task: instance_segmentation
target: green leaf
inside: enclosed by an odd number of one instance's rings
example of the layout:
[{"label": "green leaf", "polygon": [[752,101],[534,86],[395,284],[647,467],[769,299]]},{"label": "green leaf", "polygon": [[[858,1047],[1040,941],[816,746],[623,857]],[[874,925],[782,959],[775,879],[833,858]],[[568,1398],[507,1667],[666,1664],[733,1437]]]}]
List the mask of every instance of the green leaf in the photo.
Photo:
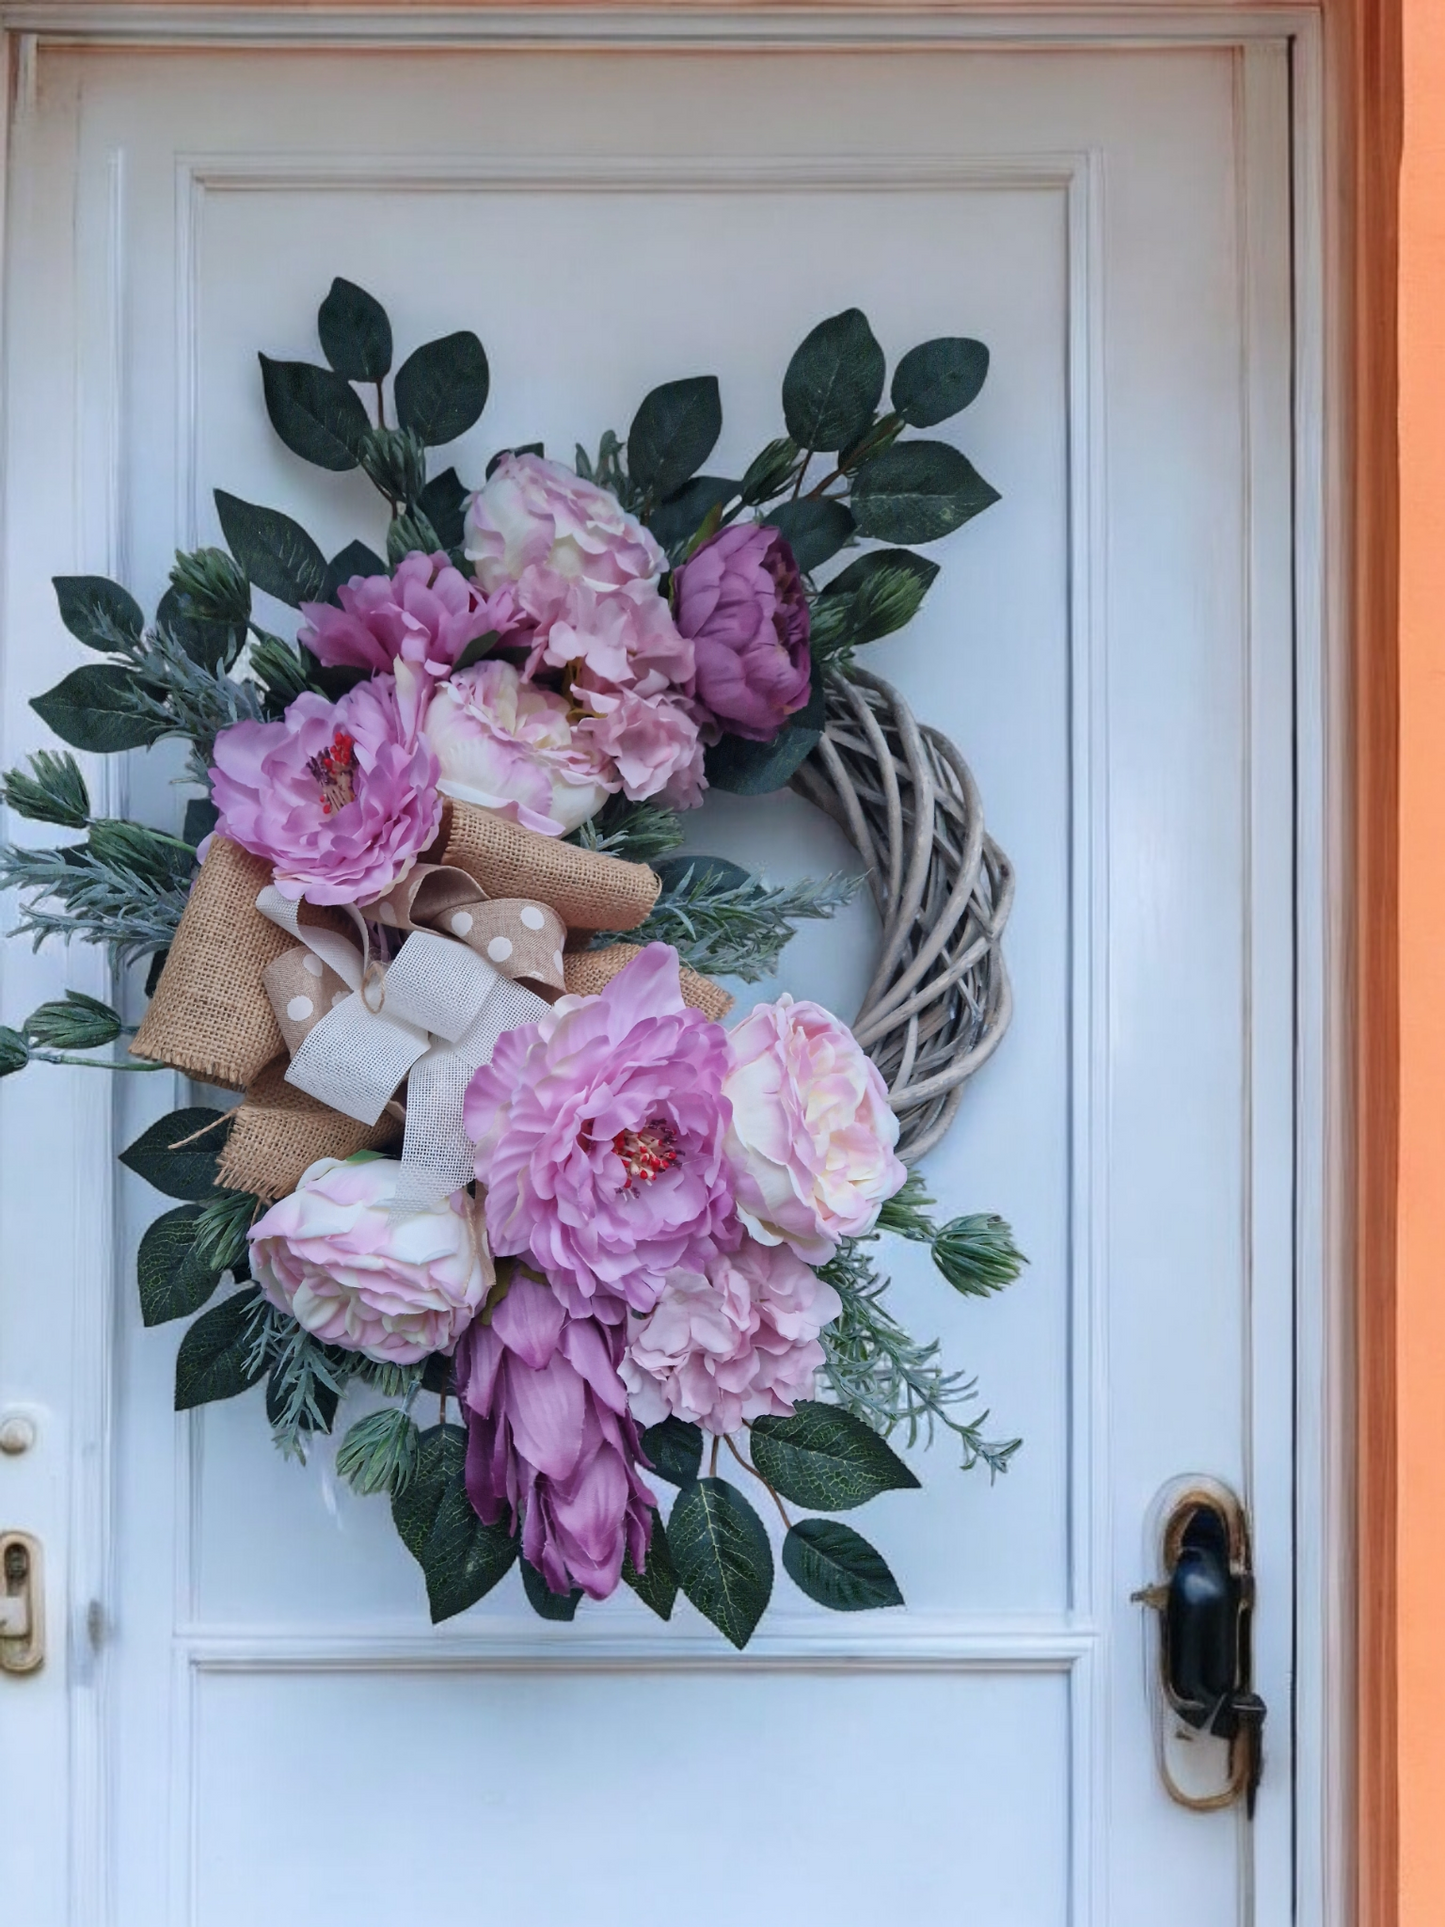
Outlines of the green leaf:
[{"label": "green leaf", "polygon": [[641,1431],[641,1444],[651,1470],[668,1482],[681,1487],[689,1484],[697,1477],[703,1450],[701,1427],[670,1415],[662,1421]]},{"label": "green leaf", "polygon": [[573,1620],[582,1595],[581,1588],[575,1588],[564,1594],[556,1594],[551,1591],[543,1575],[524,1559],[520,1563],[523,1588],[529,1603],[538,1616],[550,1621],[569,1622]]},{"label": "green leaf", "polygon": [[724,505],[738,494],[739,484],[726,478],[697,475],[655,508],[647,519],[647,526],[662,547],[670,552],[682,546],[697,532],[711,511]]},{"label": "green leaf", "polygon": [[42,750],[29,755],[30,770],[11,769],[0,778],[0,800],[22,817],[75,829],[85,829],[90,821],[91,805],[84,777],[71,753]]},{"label": "green leaf", "polygon": [[427,446],[439,446],[457,438],[473,425],[483,412],[489,391],[489,368],[480,338],[470,331],[460,331],[420,346],[400,367],[393,383],[398,424],[417,433]]},{"label": "green leaf", "polygon": [[629,1551],[624,1553],[622,1577],[648,1608],[665,1621],[670,1620],[678,1589],[678,1582],[671,1555],[665,1526],[660,1511],[654,1511],[648,1553],[643,1571],[639,1573],[633,1565]]},{"label": "green leaf", "polygon": [[120,1155],[120,1161],[164,1194],[183,1200],[206,1200],[216,1185],[217,1162],[230,1130],[229,1120],[222,1122],[223,1114],[206,1106],[177,1109],[152,1125]]},{"label": "green leaf", "polygon": [[886,367],[884,354],[861,310],[853,307],[818,324],[797,348],[784,375],[782,394],[784,415],[790,437],[804,450],[835,452],[857,440],[870,425],[883,389]]},{"label": "green leaf", "polygon": [[13,1074],[25,1068],[30,1061],[30,1048],[22,1035],[9,1027],[0,1026],[0,1078]]},{"label": "green leaf", "polygon": [[[305,1436],[319,1429],[329,1434],[334,1422],[340,1398],[338,1390],[318,1377],[313,1377],[309,1386],[311,1406],[303,1408],[293,1421],[295,1432]],[[282,1426],[288,1419],[288,1405],[292,1398],[292,1381],[294,1374],[287,1370],[287,1361],[282,1359],[272,1366],[267,1383],[265,1405],[268,1423],[275,1429]]]},{"label": "green leaf", "polygon": [[141,1238],[137,1262],[139,1297],[144,1325],[148,1327],[197,1312],[212,1297],[223,1271],[207,1264],[195,1254],[196,1224],[202,1207],[190,1203],[171,1210],[151,1224]]},{"label": "green leaf", "polygon": [[994,1214],[975,1214],[951,1220],[934,1236],[932,1254],[936,1267],[954,1288],[965,1296],[988,1296],[1017,1280],[1028,1261],[1015,1245],[1011,1226],[1001,1217]]},{"label": "green leaf", "polygon": [[196,603],[172,586],[163,595],[157,609],[156,626],[170,634],[192,660],[211,669],[232,664],[245,641],[247,624],[244,619],[237,621],[217,617],[198,607]]},{"label": "green leaf", "polygon": [[249,503],[218,489],[213,493],[225,540],[252,584],[292,607],[320,598],[326,576],[326,561],[319,547],[300,525],[281,512]]},{"label": "green leaf", "polygon": [[407,1412],[393,1406],[366,1415],[349,1428],[337,1451],[336,1469],[359,1495],[366,1496],[384,1491],[394,1495],[404,1490],[414,1473],[419,1451],[419,1430]]},{"label": "green leaf", "polygon": [[891,542],[910,543],[931,541],[945,536],[1000,499],[998,492],[980,476],[968,459],[949,444],[932,441],[910,441],[897,444],[864,463],[853,480],[851,503],[860,534]]},{"label": "green leaf", "polygon": [[739,494],[745,505],[756,506],[780,494],[793,479],[795,463],[802,452],[790,436],[784,436],[769,443],[747,467],[739,485]]},{"label": "green leaf", "polygon": [[648,392],[634,416],[627,438],[628,471],[633,483],[659,502],[676,493],[697,471],[716,445],[723,422],[718,382],[715,376],[702,376],[666,383]]},{"label": "green leaf", "polygon": [[140,640],[145,624],[142,608],[122,586],[102,576],[53,577],[61,619],[68,631],[86,646],[109,654]]},{"label": "green leaf", "polygon": [[379,383],[389,372],[392,356],[392,330],[385,310],[375,298],[355,284],[337,276],[318,312],[318,331],[321,347],[332,370],[349,381]]},{"label": "green leaf", "polygon": [[146,745],[158,740],[162,725],[154,719],[137,715],[130,704],[134,685],[131,671],[118,667],[88,665],[72,672],[51,690],[32,699],[30,705],[54,733],[71,746],[95,753],[110,754]]},{"label": "green leaf", "polygon": [[251,1316],[260,1294],[258,1288],[251,1287],[227,1297],[196,1320],[184,1334],[176,1358],[174,1409],[181,1411],[240,1394],[258,1382],[267,1367],[251,1339]]},{"label": "green leaf", "polygon": [[366,410],[349,382],[332,370],[307,363],[273,360],[261,353],[264,398],[271,422],[282,442],[302,459],[336,473],[358,466],[361,441],[370,426]]},{"label": "green leaf", "polygon": [[795,1524],[785,1537],[781,1555],[784,1569],[805,1594],[819,1604],[836,1611],[856,1611],[904,1605],[903,1598],[891,1572],[881,1555],[853,1529],[834,1520],[811,1518]]},{"label": "green leaf", "polygon": [[815,1511],[847,1511],[890,1489],[916,1489],[921,1482],[883,1439],[858,1417],[840,1407],[815,1401],[799,1401],[792,1417],[764,1417],[754,1421],[749,1438],[755,1468],[787,1499]]},{"label": "green leaf", "polygon": [[423,514],[417,510],[407,510],[394,517],[388,525],[387,538],[387,550],[390,567],[394,571],[407,554],[419,551],[427,555],[435,553],[439,545],[435,532]]},{"label": "green leaf", "polygon": [[662,880],[663,895],[686,888],[714,893],[733,890],[752,881],[755,874],[730,860],[708,855],[682,855],[660,860],[651,866]]},{"label": "green leaf", "polygon": [[487,657],[499,638],[497,630],[490,630],[470,640],[465,646],[454,664],[451,672],[453,676]]},{"label": "green leaf", "polygon": [[209,798],[192,798],[187,801],[181,833],[182,840],[195,849],[205,837],[214,831],[219,815],[217,807]]},{"label": "green leaf", "polygon": [[784,788],[820,740],[825,718],[822,678],[816,675],[807,705],[789,720],[770,744],[727,735],[706,751],[705,768],[709,786],[733,793],[748,795],[770,794]]},{"label": "green leaf", "polygon": [[809,574],[839,551],[854,533],[854,516],[843,502],[827,497],[805,497],[794,501],[775,504],[767,513],[762,526],[776,528],[792,548],[799,570]]},{"label": "green leaf", "polygon": [[80,992],[68,989],[64,1000],[42,1004],[25,1020],[23,1030],[33,1046],[61,1050],[89,1050],[111,1043],[120,1035],[122,1027],[119,1015],[109,1006]]},{"label": "green leaf", "polygon": [[937,425],[970,405],[983,386],[989,367],[989,349],[981,342],[966,338],[944,337],[924,342],[904,354],[896,368],[889,393],[894,409],[910,425],[919,429]]},{"label": "green leaf", "polygon": [[668,1525],[668,1542],[678,1581],[686,1597],[740,1650],[746,1646],[771,1596],[774,1569],[771,1547],[763,1523],[739,1491],[722,1479],[707,1477],[684,1487],[674,1505]]},{"label": "green leaf", "polygon": [[443,548],[450,550],[462,545],[465,534],[464,513],[469,491],[461,481],[454,467],[449,467],[426,483],[417,496],[416,505],[425,515],[436,533]]},{"label": "green leaf", "polygon": [[500,1527],[486,1527],[472,1508],[465,1489],[466,1432],[457,1425],[432,1427],[418,1436],[415,1471],[405,1488],[392,1497],[392,1514],[398,1533],[423,1569],[433,1623],[463,1612],[500,1581],[517,1556],[517,1542]]},{"label": "green leaf", "polygon": [[890,548],[862,555],[824,586],[813,606],[812,641],[815,654],[825,655],[838,648],[863,646],[905,626],[913,618],[939,570],[939,565],[906,549]]},{"label": "green leaf", "polygon": [[337,604],[337,588],[357,577],[372,577],[389,574],[386,562],[365,544],[358,540],[350,543],[335,555],[327,565],[321,591],[316,600]]}]

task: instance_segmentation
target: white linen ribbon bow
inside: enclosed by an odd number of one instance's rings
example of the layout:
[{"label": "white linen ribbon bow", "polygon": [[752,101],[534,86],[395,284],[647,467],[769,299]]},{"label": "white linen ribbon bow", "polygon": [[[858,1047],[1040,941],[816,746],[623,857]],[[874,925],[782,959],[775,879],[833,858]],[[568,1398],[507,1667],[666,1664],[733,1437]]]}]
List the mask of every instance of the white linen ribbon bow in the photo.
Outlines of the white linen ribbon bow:
[{"label": "white linen ribbon bow", "polygon": [[[365,920],[347,905],[361,936],[360,948],[334,930],[299,922],[300,906],[268,884],[255,900],[258,911],[298,940],[308,954],[300,962],[310,989],[283,1002],[273,994],[284,1033],[298,1036],[284,1079],[329,1107],[367,1125],[375,1125],[406,1078],[406,1124],[394,1212],[423,1210],[437,1203],[473,1179],[475,1151],[461,1124],[465,1090],[476,1069],[489,1061],[502,1032],[537,1021],[550,1008],[545,1000],[504,974],[469,945],[427,929],[413,928],[389,966],[372,959]],[[294,985],[296,952],[291,952],[268,968],[267,977],[286,966]]]}]

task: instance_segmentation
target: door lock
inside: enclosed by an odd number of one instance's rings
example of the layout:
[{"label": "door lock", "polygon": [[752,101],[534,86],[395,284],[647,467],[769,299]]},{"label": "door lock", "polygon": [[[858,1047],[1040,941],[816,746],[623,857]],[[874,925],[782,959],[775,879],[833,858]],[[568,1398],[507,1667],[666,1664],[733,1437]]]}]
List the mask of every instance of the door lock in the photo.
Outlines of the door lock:
[{"label": "door lock", "polygon": [[1157,1658],[1152,1683],[1159,1768],[1168,1792],[1178,1803],[1202,1812],[1222,1808],[1242,1798],[1252,1816],[1262,1765],[1262,1731],[1266,1710],[1252,1683],[1252,1622],[1254,1593],[1247,1520],[1242,1504],[1229,1489],[1211,1478],[1190,1478],[1173,1482],[1160,1497],[1155,1509],[1160,1580],[1132,1596],[1157,1614]]},{"label": "door lock", "polygon": [[0,1671],[19,1674],[34,1671],[42,1664],[44,1653],[44,1623],[41,1546],[33,1536],[19,1531],[0,1532]]}]

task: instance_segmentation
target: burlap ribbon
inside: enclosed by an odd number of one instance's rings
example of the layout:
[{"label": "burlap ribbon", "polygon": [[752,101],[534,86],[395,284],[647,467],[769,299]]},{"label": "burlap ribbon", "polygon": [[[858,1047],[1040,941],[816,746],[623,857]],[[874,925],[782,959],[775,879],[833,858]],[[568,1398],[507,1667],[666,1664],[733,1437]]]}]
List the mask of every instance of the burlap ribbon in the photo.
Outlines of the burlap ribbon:
[{"label": "burlap ribbon", "polygon": [[[421,1117],[443,1113],[459,1120],[465,1087],[481,1059],[471,1028],[513,1010],[504,1028],[533,1021],[558,992],[595,994],[638,953],[632,944],[588,948],[592,930],[633,928],[648,915],[660,886],[655,871],[538,834],[469,804],[448,803],[438,841],[404,881],[366,913],[407,940],[385,969],[386,1004],[419,1044],[368,1123],[358,1113],[354,1056],[327,1099],[291,1081],[291,1071],[314,1037],[362,987],[336,965],[359,957],[363,979],[368,959],[345,912],[288,903],[294,926],[273,920],[256,906],[270,882],[270,866],[220,837],[213,839],[132,1052],[245,1093],[220,1159],[219,1182],[269,1199],[287,1194],[315,1158],[394,1147],[406,1129],[401,1155],[435,1187],[447,1173],[449,1190],[472,1177],[455,1135],[437,1147],[421,1134]],[[486,999],[454,1039],[407,1000],[407,977],[433,944],[490,967]],[[683,1000],[719,1021],[733,1002],[719,985],[683,967]],[[399,980],[392,973],[420,936],[429,936]],[[391,1096],[404,1075],[408,1079],[405,1113]],[[442,1023],[456,1031],[455,1012]]]}]

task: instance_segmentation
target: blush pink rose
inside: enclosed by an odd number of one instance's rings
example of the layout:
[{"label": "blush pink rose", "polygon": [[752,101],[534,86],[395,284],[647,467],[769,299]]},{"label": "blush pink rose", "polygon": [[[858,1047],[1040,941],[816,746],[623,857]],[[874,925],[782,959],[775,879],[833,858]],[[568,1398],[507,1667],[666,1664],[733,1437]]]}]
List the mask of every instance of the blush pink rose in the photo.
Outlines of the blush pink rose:
[{"label": "blush pink rose", "polygon": [[670,1270],[697,1265],[738,1240],[723,1142],[728,1110],[720,1094],[727,1044],[721,1028],[682,1003],[677,952],[657,942],[642,950],[596,997],[563,997],[538,1023],[504,1032],[489,1063],[476,1072],[465,1095],[464,1126],[477,1148],[476,1175],[485,1188],[491,1248],[499,1254],[530,1256],[570,1313],[620,1324],[628,1308],[650,1311]]},{"label": "blush pink rose", "polygon": [[388,673],[399,658],[435,677],[446,677],[470,641],[484,636],[493,626],[478,587],[449,563],[445,554],[414,551],[404,556],[393,575],[356,576],[337,590],[340,607],[314,602],[303,603],[299,639],[327,666],[356,666],[372,672]]},{"label": "blush pink rose", "polygon": [[815,1002],[796,1002],[786,993],[773,1003],[756,1006],[728,1035],[729,1063],[723,1089],[732,1110],[727,1138],[740,1218],[764,1244],[788,1243],[808,1263],[823,1263],[835,1254],[839,1240],[870,1232],[883,1203],[902,1186],[907,1172],[894,1152],[900,1128],[880,1075],[845,1025]]},{"label": "blush pink rose", "polygon": [[463,1192],[427,1211],[391,1216],[400,1165],[396,1160],[369,1157],[354,1162],[325,1158],[308,1168],[294,1193],[275,1204],[249,1231],[252,1274],[268,1299],[324,1342],[395,1364],[414,1363],[437,1351],[449,1353],[484,1301],[495,1279],[479,1209]]},{"label": "blush pink rose", "polygon": [[466,514],[465,550],[485,594],[518,581],[533,568],[603,589],[615,589],[637,580],[656,582],[666,564],[665,555],[651,534],[608,491],[580,478],[572,469],[534,454],[504,454],[484,486],[470,500]]},{"label": "blush pink rose", "polygon": [[717,1434],[735,1432],[745,1421],[765,1415],[791,1415],[797,1399],[811,1397],[824,1355],[818,1334],[842,1309],[837,1293],[786,1246],[769,1247],[747,1237],[735,1253],[718,1255],[704,1271],[678,1270],[670,1273],[656,1306],[644,1321],[629,1328],[629,1345],[621,1368],[635,1418],[645,1427],[673,1414]]},{"label": "blush pink rose", "polygon": [[283,896],[323,904],[358,903],[379,896],[401,880],[438,833],[441,811],[436,757],[416,732],[419,712],[410,674],[400,700],[396,680],[386,675],[358,685],[334,704],[312,691],[301,694],[278,722],[242,721],[217,736],[210,784],[219,814],[215,830],[273,865],[275,885]]},{"label": "blush pink rose", "polygon": [[438,684],[427,713],[423,732],[440,765],[439,789],[443,795],[485,807],[546,835],[563,835],[594,815],[618,784],[607,753],[571,722],[571,709],[565,697],[525,681],[512,663],[491,659]]}]

